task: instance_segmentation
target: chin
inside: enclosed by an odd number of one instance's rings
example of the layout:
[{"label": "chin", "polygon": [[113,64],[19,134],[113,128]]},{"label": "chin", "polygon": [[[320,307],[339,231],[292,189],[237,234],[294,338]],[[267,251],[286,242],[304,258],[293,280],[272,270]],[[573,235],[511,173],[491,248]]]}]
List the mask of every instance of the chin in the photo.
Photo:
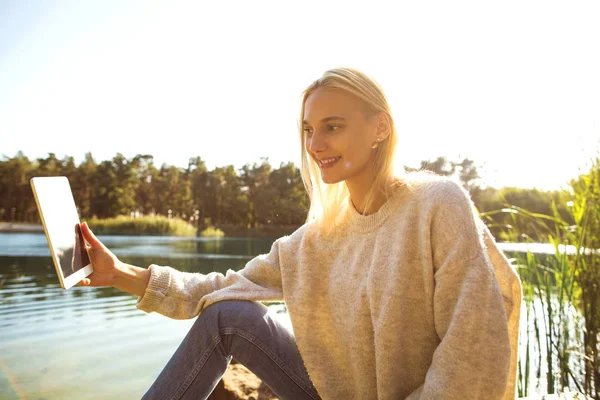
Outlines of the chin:
[{"label": "chin", "polygon": [[322,173],[321,176],[322,179],[325,184],[333,184],[338,183],[344,180],[342,177],[325,174]]}]

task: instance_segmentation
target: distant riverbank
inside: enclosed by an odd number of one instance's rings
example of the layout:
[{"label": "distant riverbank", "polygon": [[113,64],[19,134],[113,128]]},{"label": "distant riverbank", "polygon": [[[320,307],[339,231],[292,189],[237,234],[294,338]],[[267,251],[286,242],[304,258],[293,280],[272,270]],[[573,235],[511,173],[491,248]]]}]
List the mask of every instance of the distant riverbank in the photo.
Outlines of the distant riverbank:
[{"label": "distant riverbank", "polygon": [[292,225],[284,225],[282,226],[268,225],[250,228],[243,226],[231,224],[219,224],[214,227],[224,232],[226,237],[242,237],[265,238],[278,238],[293,233],[300,226]]},{"label": "distant riverbank", "polygon": [[[299,226],[274,226],[270,225],[253,228],[249,228],[237,225],[229,224],[225,224],[221,225],[217,225],[214,227],[224,232],[226,237],[244,237],[267,238],[276,238],[290,234],[296,230]],[[0,232],[9,233],[44,233],[43,228],[41,224],[34,224],[14,222],[0,222]],[[119,233],[113,232],[112,234],[118,235]],[[153,233],[148,233],[146,234],[150,235]],[[89,225],[94,228],[92,224]]]},{"label": "distant riverbank", "polygon": [[14,223],[8,222],[0,222],[0,232],[7,233],[43,233],[43,228],[41,224]]}]

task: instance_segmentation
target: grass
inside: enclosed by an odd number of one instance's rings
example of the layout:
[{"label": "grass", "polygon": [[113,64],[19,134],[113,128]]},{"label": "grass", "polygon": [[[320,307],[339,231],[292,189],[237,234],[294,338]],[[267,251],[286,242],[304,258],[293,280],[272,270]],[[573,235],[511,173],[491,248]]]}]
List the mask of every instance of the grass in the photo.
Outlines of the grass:
[{"label": "grass", "polygon": [[[600,159],[588,174],[573,184],[570,200],[560,205],[569,211],[568,221],[559,213],[557,205],[553,203],[553,215],[541,215],[510,205],[501,210],[480,214],[490,225],[494,225],[494,217],[509,213],[513,223],[507,226],[505,233],[511,242],[528,242],[533,241],[515,227],[524,226],[535,227],[539,237],[546,237],[556,251],[551,255],[537,255],[530,252],[516,256],[516,264],[523,283],[523,296],[526,308],[526,320],[525,335],[519,339],[526,345],[524,354],[519,355],[518,371],[519,375],[518,390],[520,397],[532,395],[531,378],[537,381],[536,388],[552,395],[568,388],[600,400],[600,253],[592,249],[600,249]],[[566,254],[565,246],[573,246],[575,254]]]},{"label": "grass", "polygon": [[163,216],[146,216],[134,218],[126,216],[119,216],[114,218],[98,219],[94,218],[87,220],[88,224],[93,231],[98,234],[133,235],[151,235],[174,236],[196,236],[197,229],[191,224],[179,218],[170,218]]}]

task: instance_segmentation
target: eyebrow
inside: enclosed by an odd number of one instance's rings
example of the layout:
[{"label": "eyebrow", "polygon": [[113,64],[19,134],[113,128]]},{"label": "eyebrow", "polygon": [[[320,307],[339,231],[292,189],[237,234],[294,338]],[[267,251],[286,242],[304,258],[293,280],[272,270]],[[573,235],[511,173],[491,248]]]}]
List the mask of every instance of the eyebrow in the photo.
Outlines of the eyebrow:
[{"label": "eyebrow", "polygon": [[[344,118],[336,116],[332,116],[324,118],[320,121],[323,123],[327,122],[331,120],[335,120],[337,119],[341,120],[345,120]],[[310,125],[305,119],[303,122],[303,125]]]}]

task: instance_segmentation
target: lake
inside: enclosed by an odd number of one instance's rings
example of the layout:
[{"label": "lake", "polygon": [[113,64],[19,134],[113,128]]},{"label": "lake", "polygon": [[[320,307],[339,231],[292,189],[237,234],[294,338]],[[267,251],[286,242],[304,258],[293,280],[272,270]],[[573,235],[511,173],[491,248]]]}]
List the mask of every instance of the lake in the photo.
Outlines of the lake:
[{"label": "lake", "polygon": [[[111,288],[74,287],[66,291],[60,288],[44,235],[0,233],[0,398],[4,400],[21,399],[139,399],[156,378],[193,323],[194,319],[180,321],[170,319],[156,313],[146,314],[135,307],[137,297]],[[269,251],[273,240],[265,239],[235,238],[216,239],[142,236],[98,236],[122,260],[131,264],[146,267],[150,264],[171,265],[183,271],[205,273],[241,269],[253,256]],[[270,311],[288,325],[289,320],[283,310],[283,305],[272,305]]]},{"label": "lake", "polygon": [[[20,399],[96,399],[100,398],[139,399],[156,378],[193,323],[194,319],[181,321],[170,319],[158,314],[146,314],[135,307],[137,297],[109,288],[74,287],[66,291],[60,288],[44,235],[39,233],[0,233],[0,398],[5,400]],[[150,264],[169,265],[183,271],[206,273],[217,271],[224,273],[229,269],[239,270],[254,256],[268,252],[274,239],[238,238],[215,239],[144,236],[98,236],[124,262],[144,267]],[[285,324],[291,324],[282,305],[272,305],[269,310]],[[506,245],[505,251],[523,251],[523,245]],[[551,251],[551,246],[535,248],[538,252]]]}]

